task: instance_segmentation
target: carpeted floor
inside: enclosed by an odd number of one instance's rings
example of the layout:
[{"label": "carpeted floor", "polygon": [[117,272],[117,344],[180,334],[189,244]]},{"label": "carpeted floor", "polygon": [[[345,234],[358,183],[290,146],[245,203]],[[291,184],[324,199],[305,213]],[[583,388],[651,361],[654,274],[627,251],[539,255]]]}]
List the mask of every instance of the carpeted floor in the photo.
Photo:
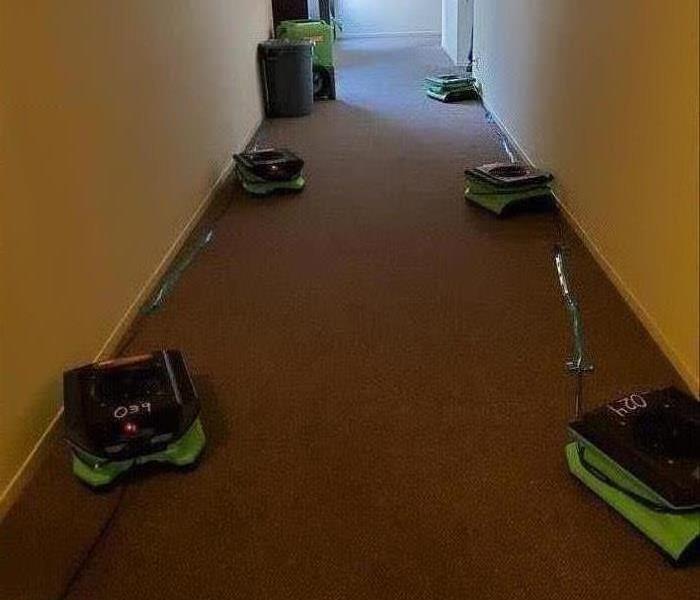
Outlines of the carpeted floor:
[{"label": "carpeted floor", "polygon": [[[230,208],[217,223],[214,240],[185,274],[165,308],[140,322],[124,351],[131,353],[172,346],[184,350],[200,387],[210,444],[200,467],[191,473],[149,472],[132,479],[110,524],[69,593],[70,600],[275,599],[281,600],[527,598],[692,598],[698,591],[699,568],[671,569],[655,548],[567,475],[563,452],[573,389],[562,366],[569,350],[569,332],[550,258],[556,235],[551,214],[522,214],[504,221],[463,202],[463,168],[506,158],[495,130],[478,104],[441,105],[425,98],[420,87],[425,73],[443,70],[448,62],[434,39],[346,41],[340,46],[339,101],[320,104],[311,118],[265,123],[260,142],[291,146],[307,159],[308,189],[300,195],[257,202],[235,191]],[[0,528],[0,599],[52,600],[58,597],[116,507],[121,490],[96,496],[71,479],[65,447],[57,443],[39,473]],[[589,402],[597,404],[635,389],[681,382],[592,259],[569,232],[575,277],[597,372],[587,386]]]}]

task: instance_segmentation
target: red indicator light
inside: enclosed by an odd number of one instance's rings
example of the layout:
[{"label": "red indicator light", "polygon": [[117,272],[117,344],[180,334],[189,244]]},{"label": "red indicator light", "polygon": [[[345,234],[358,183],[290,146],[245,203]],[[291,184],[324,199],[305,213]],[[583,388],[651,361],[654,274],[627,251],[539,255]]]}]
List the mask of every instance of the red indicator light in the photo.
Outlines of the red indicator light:
[{"label": "red indicator light", "polygon": [[138,432],[138,427],[135,423],[131,422],[125,422],[123,425],[123,430],[126,435],[128,435],[132,436],[137,434]]}]

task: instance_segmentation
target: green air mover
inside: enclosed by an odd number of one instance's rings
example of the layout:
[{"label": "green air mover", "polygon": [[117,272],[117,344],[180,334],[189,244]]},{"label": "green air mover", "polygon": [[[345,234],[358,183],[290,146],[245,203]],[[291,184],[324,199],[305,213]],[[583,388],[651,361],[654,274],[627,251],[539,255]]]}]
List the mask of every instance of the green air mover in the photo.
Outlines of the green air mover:
[{"label": "green air mover", "polygon": [[290,20],[281,22],[278,27],[276,34],[278,38],[290,40],[307,40],[313,43],[314,47],[313,63],[314,75],[314,98],[319,99],[327,99],[334,100],[336,96],[335,65],[333,48],[334,36],[334,28],[326,22],[321,20]]},{"label": "green air mover", "polygon": [[551,206],[553,199],[550,183],[553,178],[551,174],[534,168],[522,163],[493,163],[466,170],[467,184],[465,195],[466,199],[498,215],[502,215],[516,207],[528,204],[532,206]]},{"label": "green air mover", "polygon": [[634,393],[587,412],[583,410],[583,376],[594,368],[586,362],[580,312],[568,284],[565,251],[559,246],[555,253],[555,264],[566,305],[571,317],[574,335],[574,358],[566,363],[568,370],[576,376],[575,420],[569,426],[572,441],[566,447],[567,463],[572,474],[656,544],[676,563],[684,562],[695,556],[700,549],[700,402],[674,388]]},{"label": "green air mover", "polygon": [[66,437],[73,451],[73,472],[82,481],[95,488],[106,486],[134,466],[149,463],[167,463],[181,468],[197,462],[205,444],[205,436],[199,417],[199,401],[181,352],[168,350],[146,355],[91,364],[64,373],[64,394]]},{"label": "green air mover", "polygon": [[254,195],[262,196],[271,194],[276,192],[289,191],[293,192],[300,191],[305,187],[305,180],[303,176],[304,161],[288,149],[268,149],[252,151],[234,155],[237,176],[245,190]]},{"label": "green air mover", "polygon": [[458,75],[447,74],[443,75],[431,76],[425,78],[424,87],[427,97],[447,103],[471,99],[478,99],[479,96],[474,77],[470,74],[465,77]]}]

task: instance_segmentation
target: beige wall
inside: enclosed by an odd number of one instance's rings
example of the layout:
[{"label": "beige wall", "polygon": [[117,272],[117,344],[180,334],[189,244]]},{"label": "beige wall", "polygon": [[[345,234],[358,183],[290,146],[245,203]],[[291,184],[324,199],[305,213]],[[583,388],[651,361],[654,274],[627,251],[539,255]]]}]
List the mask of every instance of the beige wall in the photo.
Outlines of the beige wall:
[{"label": "beige wall", "polygon": [[587,237],[602,262],[648,328],[697,393],[698,386],[698,254],[698,0],[692,0],[477,0],[475,49],[478,76],[483,81],[486,103],[533,162],[551,169],[557,177],[560,199]]},{"label": "beige wall", "polygon": [[234,150],[241,148],[262,118],[256,64],[256,43],[268,37],[270,18],[269,0],[63,0],[0,0],[0,496],[17,472],[61,406],[60,377],[65,367],[92,360],[107,342],[200,207]]}]

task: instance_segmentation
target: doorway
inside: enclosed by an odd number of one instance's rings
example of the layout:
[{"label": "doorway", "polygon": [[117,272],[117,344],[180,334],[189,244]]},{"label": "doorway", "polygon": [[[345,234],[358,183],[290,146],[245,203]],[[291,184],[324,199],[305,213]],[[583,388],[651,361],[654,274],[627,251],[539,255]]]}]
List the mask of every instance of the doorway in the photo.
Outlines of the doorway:
[{"label": "doorway", "polygon": [[472,60],[474,9],[474,0],[442,0],[442,46],[454,64],[461,66],[471,65]]},{"label": "doorway", "polygon": [[440,35],[441,25],[442,0],[385,0],[381,2],[374,0],[336,0],[338,19],[343,24],[343,37],[386,37]]}]

